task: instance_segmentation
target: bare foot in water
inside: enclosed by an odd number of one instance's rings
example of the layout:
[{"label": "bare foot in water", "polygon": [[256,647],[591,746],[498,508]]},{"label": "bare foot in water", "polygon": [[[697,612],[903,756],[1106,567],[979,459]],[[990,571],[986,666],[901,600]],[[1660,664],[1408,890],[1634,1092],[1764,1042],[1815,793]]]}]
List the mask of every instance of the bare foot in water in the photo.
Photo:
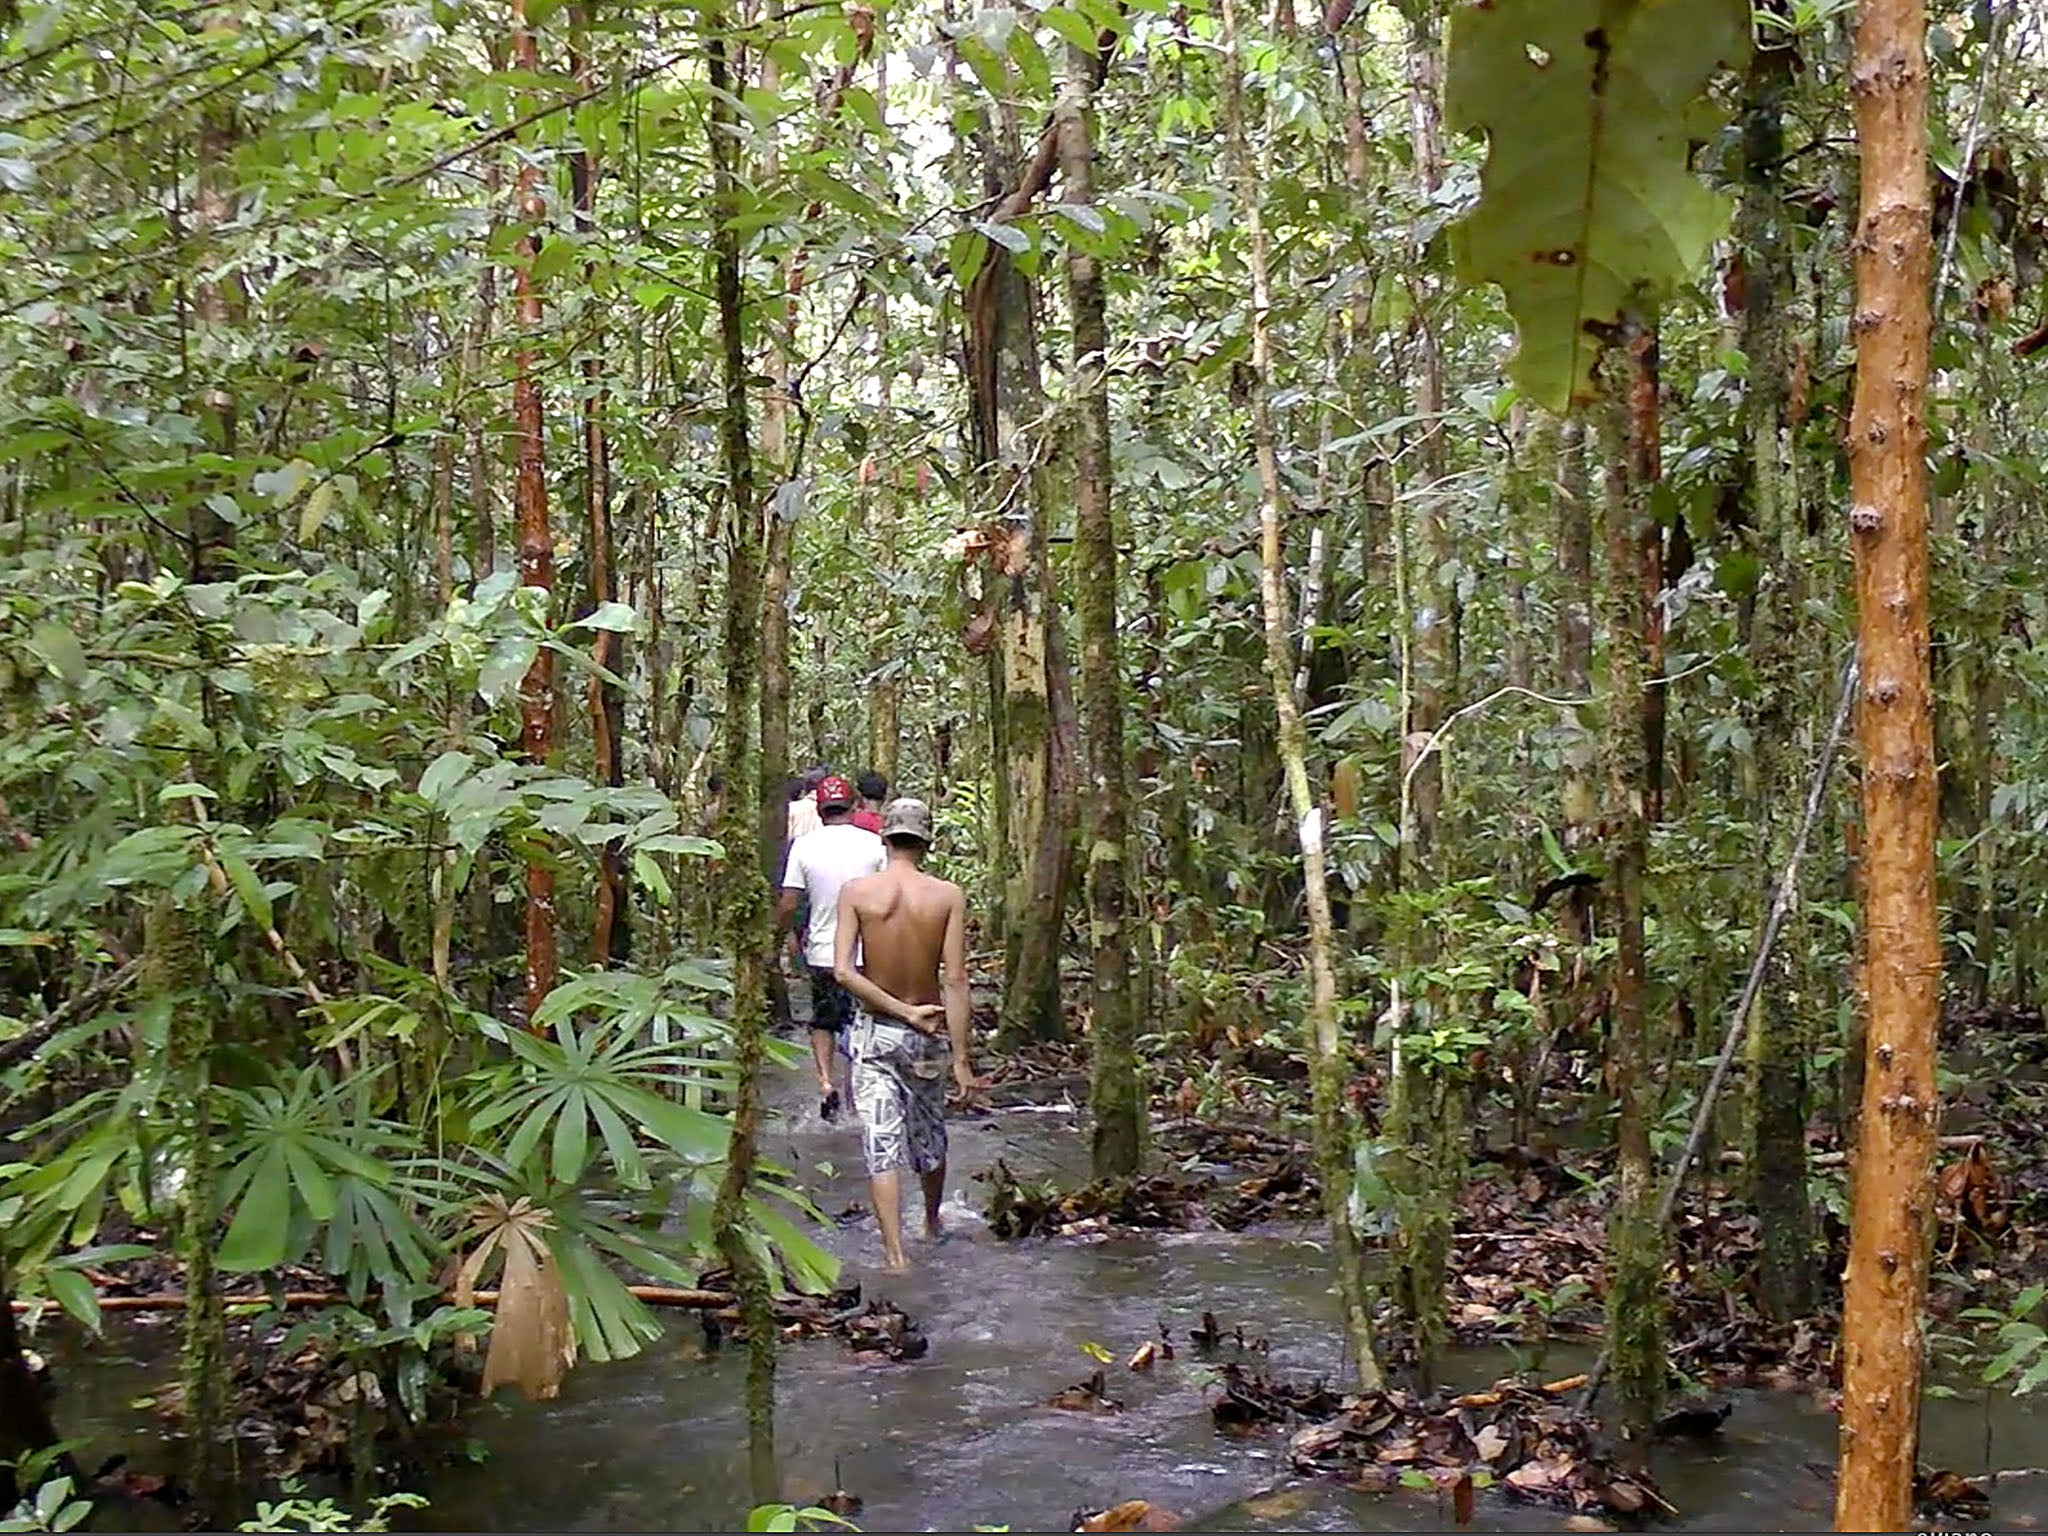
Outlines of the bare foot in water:
[{"label": "bare foot in water", "polygon": [[899,1252],[893,1256],[885,1253],[884,1258],[884,1267],[888,1272],[901,1274],[909,1272],[912,1267],[906,1255]]},{"label": "bare foot in water", "polygon": [[947,1230],[941,1217],[937,1213],[927,1214],[925,1225],[925,1234],[928,1240],[935,1242],[943,1241],[947,1234]]}]

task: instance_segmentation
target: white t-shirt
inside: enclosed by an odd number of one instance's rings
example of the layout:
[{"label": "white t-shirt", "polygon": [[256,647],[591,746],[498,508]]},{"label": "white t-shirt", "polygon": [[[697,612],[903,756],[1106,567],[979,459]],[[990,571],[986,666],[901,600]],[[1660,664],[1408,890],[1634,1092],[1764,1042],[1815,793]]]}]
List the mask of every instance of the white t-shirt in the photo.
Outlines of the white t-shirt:
[{"label": "white t-shirt", "polygon": [[822,825],[814,796],[806,795],[790,803],[787,818],[787,835],[793,840],[810,834],[820,829]]},{"label": "white t-shirt", "polygon": [[880,836],[847,822],[823,826],[798,838],[792,845],[783,880],[784,889],[807,891],[810,904],[806,958],[813,967],[829,968],[834,964],[837,910],[841,888],[854,879],[883,870],[887,860]]}]

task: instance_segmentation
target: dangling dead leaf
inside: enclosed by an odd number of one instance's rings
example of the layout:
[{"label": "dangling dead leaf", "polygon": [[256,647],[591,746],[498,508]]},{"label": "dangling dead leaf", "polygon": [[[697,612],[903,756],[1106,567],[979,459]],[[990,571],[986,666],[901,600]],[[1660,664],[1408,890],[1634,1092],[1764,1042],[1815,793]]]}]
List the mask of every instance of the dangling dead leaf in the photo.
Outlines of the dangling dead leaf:
[{"label": "dangling dead leaf", "polygon": [[1453,1512],[1456,1523],[1461,1526],[1469,1524],[1473,1518],[1475,1497],[1473,1478],[1468,1474],[1461,1474],[1452,1486],[1453,1500]]},{"label": "dangling dead leaf", "polygon": [[1130,1358],[1127,1368],[1134,1372],[1149,1371],[1157,1360],[1159,1353],[1157,1342],[1148,1340],[1140,1345]]},{"label": "dangling dead leaf", "polygon": [[473,1298],[476,1285],[493,1253],[502,1251],[504,1263],[497,1313],[485,1360],[481,1392],[487,1398],[499,1385],[510,1384],[531,1400],[556,1396],[564,1372],[575,1363],[576,1348],[566,1291],[546,1242],[550,1216],[524,1196],[509,1204],[495,1194],[484,1201],[472,1225],[481,1239],[462,1265],[457,1280],[458,1305],[464,1295]]}]

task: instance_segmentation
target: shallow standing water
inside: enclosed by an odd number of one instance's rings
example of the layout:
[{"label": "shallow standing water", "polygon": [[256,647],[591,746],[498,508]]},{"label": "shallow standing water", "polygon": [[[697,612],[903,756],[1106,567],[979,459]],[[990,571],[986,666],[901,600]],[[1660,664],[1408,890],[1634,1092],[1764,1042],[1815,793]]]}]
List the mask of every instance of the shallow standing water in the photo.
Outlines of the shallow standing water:
[{"label": "shallow standing water", "polygon": [[[1275,1372],[1336,1375],[1342,1364],[1316,1229],[997,1244],[975,1214],[982,1190],[970,1178],[1002,1157],[1020,1174],[1081,1174],[1086,1154],[1075,1110],[1011,1110],[954,1124],[946,1242],[912,1242],[913,1275],[883,1275],[871,1220],[826,1234],[851,1279],[906,1308],[930,1338],[930,1353],[915,1363],[862,1362],[833,1339],[785,1346],[778,1378],[778,1440],[787,1497],[801,1504],[841,1486],[866,1500],[857,1522],[869,1530],[1069,1530],[1072,1513],[1138,1497],[1166,1505],[1203,1530],[1403,1530],[1453,1528],[1449,1510],[1425,1492],[1365,1496],[1291,1475],[1281,1437],[1229,1440],[1213,1432],[1204,1389],[1209,1375],[1184,1342],[1203,1309],[1269,1343]],[[434,1476],[419,1521],[438,1530],[741,1531],[750,1502],[741,1396],[744,1350],[706,1351],[698,1317],[676,1313],[665,1340],[630,1362],[579,1365],[551,1404],[499,1398],[474,1409],[470,1431],[489,1455]],[[1830,1527],[1834,1446],[1834,1417],[1800,1396],[1744,1392],[1718,1444],[1663,1452],[1655,1471],[1685,1530],[1821,1530]],[[149,1382],[174,1374],[163,1329],[116,1334],[65,1370],[64,1431],[131,1451],[139,1414],[127,1405]],[[2048,1467],[2048,1417],[1997,1399],[1930,1403],[1924,1454],[1929,1463],[1971,1475],[1996,1467]],[[866,1199],[857,1129],[821,1125],[791,1076],[764,1151],[797,1171],[828,1213]],[[1111,1352],[1110,1392],[1128,1405],[1121,1416],[1082,1415],[1044,1407],[1047,1397],[1095,1370],[1086,1343]],[[2048,1478],[2002,1485],[1988,1527],[2021,1530],[2048,1521]],[[1468,1530],[1557,1530],[1565,1515],[1484,1492]],[[1141,1375],[1121,1363],[1165,1319],[1182,1347],[1178,1359]],[[1457,1357],[1455,1377],[1478,1386],[1516,1367],[1505,1350]],[[1557,1374],[1584,1367],[1585,1357],[1553,1352],[1546,1367]]]}]

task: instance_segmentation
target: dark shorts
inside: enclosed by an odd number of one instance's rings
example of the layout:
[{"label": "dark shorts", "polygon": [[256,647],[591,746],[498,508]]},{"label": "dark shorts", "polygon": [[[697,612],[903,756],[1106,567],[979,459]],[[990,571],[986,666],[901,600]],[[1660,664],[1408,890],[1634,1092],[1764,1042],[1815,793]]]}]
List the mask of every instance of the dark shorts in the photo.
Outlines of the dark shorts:
[{"label": "dark shorts", "polygon": [[812,1001],[812,1018],[810,1027],[815,1030],[841,1034],[851,1025],[853,1012],[853,1003],[850,995],[836,979],[832,970],[828,968],[809,966]]}]

